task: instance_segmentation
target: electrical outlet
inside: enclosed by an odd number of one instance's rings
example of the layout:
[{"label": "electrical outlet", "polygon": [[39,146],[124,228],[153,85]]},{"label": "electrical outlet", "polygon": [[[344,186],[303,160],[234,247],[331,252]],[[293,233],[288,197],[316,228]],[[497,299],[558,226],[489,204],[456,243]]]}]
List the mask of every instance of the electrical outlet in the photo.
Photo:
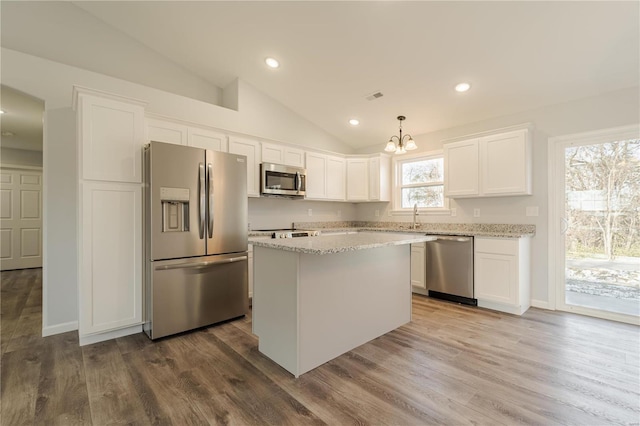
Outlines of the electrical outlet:
[{"label": "electrical outlet", "polygon": [[312,216],[312,209],[308,209],[308,216]]},{"label": "electrical outlet", "polygon": [[375,210],[375,217],[379,217],[380,215],[380,214],[379,210]]},{"label": "electrical outlet", "polygon": [[539,216],[539,207],[537,206],[527,206],[526,209],[526,216],[532,217],[536,217]]},{"label": "electrical outlet", "polygon": [[451,208],[450,211],[451,216],[453,217],[457,216],[457,212],[456,208]]},{"label": "electrical outlet", "polygon": [[341,217],[341,210],[338,210],[337,213],[337,217]]},{"label": "electrical outlet", "polygon": [[476,217],[480,217],[480,210],[479,208],[475,208],[473,212],[473,216]]}]

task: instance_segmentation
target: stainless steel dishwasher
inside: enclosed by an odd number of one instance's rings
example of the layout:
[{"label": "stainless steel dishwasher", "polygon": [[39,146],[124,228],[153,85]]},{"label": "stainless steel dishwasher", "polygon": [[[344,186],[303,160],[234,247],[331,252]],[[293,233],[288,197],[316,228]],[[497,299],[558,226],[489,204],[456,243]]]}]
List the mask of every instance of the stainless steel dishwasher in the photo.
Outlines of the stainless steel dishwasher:
[{"label": "stainless steel dishwasher", "polygon": [[426,284],[429,296],[461,303],[477,306],[477,300],[474,296],[473,264],[473,237],[465,236],[433,235],[434,240],[426,242]]}]

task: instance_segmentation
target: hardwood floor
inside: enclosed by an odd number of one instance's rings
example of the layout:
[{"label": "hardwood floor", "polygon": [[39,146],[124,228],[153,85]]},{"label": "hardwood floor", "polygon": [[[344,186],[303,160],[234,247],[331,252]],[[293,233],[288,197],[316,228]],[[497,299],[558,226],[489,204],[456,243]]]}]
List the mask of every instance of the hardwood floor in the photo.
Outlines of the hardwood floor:
[{"label": "hardwood floor", "polygon": [[532,309],[520,317],[413,296],[413,321],[296,379],[257,351],[257,339],[251,332],[251,317],[153,342],[140,334],[79,348],[76,331],[41,339],[41,270],[2,272],[0,336],[1,357],[1,425],[44,424],[244,424],[298,425],[389,424],[399,425],[461,424],[561,424],[594,425],[640,423],[640,332],[638,327],[570,314]]}]

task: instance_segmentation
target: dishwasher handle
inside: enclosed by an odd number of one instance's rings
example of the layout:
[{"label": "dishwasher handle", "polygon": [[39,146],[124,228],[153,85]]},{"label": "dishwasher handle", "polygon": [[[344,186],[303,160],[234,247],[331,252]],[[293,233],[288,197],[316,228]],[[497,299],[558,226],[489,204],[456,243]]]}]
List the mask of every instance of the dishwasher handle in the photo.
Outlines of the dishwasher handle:
[{"label": "dishwasher handle", "polygon": [[428,235],[428,236],[436,238],[432,241],[442,240],[449,241],[462,242],[466,242],[470,241],[474,238],[472,237],[458,236],[450,236],[432,235]]}]

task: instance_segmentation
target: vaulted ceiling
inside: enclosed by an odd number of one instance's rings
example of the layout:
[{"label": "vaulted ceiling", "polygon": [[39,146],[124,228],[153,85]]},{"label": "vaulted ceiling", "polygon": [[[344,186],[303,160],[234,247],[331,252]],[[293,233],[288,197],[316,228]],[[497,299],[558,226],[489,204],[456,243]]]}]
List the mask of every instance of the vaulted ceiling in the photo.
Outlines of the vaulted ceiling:
[{"label": "vaulted ceiling", "polygon": [[[408,116],[403,128],[414,135],[639,85],[640,15],[639,2],[504,2],[358,1],[354,2],[304,1],[268,2],[169,1],[1,2],[2,46],[175,92],[169,81],[186,73],[218,90],[239,77],[354,148],[384,143],[397,129],[396,115]],[[263,62],[266,56],[276,57],[282,65],[276,70],[268,69]],[[456,93],[453,86],[462,81],[472,84],[467,93]],[[384,96],[370,101],[366,96],[379,91]],[[361,125],[353,127],[347,121],[356,117]],[[145,61],[135,52],[146,49]],[[168,78],[164,80],[157,78],[163,72]]]}]

